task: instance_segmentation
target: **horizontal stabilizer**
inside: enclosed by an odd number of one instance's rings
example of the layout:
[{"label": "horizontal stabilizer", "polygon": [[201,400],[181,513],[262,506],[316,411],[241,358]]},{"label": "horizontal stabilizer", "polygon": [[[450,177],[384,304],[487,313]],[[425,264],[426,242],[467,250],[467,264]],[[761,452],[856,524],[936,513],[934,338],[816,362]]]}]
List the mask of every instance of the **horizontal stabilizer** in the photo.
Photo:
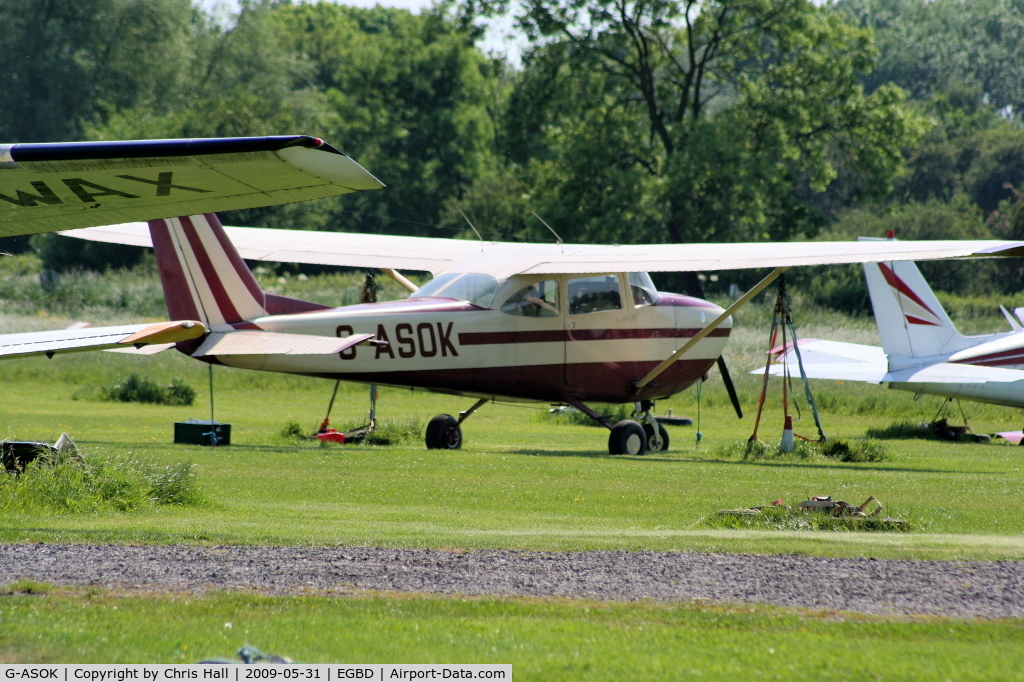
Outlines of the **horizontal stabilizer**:
[{"label": "horizontal stabilizer", "polygon": [[143,347],[147,344],[168,344],[195,339],[206,333],[206,329],[201,323],[193,321],[171,322],[50,331],[0,335],[0,357],[28,356],[45,354],[49,355],[80,351]]},{"label": "horizontal stabilizer", "polygon": [[37,233],[291,203],[383,187],[381,183],[356,162],[319,139],[306,136],[32,144],[0,145],[0,237]]},{"label": "horizontal stabilizer", "polygon": [[[883,381],[888,371],[888,363],[884,353],[880,347],[815,339],[803,339],[798,342],[804,369],[808,378],[860,381],[875,383]],[[796,354],[790,343],[788,351],[775,359],[775,363],[770,368],[769,373],[776,376],[782,376],[786,365],[791,376],[799,376]],[[754,374],[763,374],[763,368],[750,373]]]},{"label": "horizontal stabilizer", "polygon": [[[888,372],[886,356],[880,347],[813,339],[806,339],[798,342],[807,378],[860,381],[875,383],[946,384],[969,384],[1008,383],[1024,381],[1024,372],[1017,370],[948,362],[918,365]],[[769,374],[781,376],[787,364],[791,376],[798,376],[795,352],[791,349],[771,366]],[[751,374],[763,374],[763,369],[758,369]]]},{"label": "horizontal stabilizer", "polygon": [[374,334],[357,334],[342,338],[338,338],[296,334],[246,330],[222,333],[212,333],[194,353],[193,357],[228,355],[272,355],[276,354],[295,355],[330,355],[339,353],[354,346],[366,343],[374,338]]}]

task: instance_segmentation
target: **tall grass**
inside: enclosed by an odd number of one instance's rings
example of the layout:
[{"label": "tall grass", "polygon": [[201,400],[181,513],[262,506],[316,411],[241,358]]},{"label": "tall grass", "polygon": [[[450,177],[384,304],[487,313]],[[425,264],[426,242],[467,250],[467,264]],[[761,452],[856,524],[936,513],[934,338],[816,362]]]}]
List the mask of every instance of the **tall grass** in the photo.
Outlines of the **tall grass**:
[{"label": "tall grass", "polygon": [[71,514],[104,511],[124,512],[154,505],[194,505],[202,501],[196,487],[196,467],[190,462],[181,462],[161,467],[132,460],[86,458],[75,452],[47,452],[27,464],[22,471],[0,474],[0,510],[13,512]]},{"label": "tall grass", "polygon": [[197,391],[179,379],[174,380],[166,387],[132,372],[125,380],[110,386],[102,387],[99,392],[99,399],[114,402],[133,402],[179,406],[189,406],[194,403]]}]

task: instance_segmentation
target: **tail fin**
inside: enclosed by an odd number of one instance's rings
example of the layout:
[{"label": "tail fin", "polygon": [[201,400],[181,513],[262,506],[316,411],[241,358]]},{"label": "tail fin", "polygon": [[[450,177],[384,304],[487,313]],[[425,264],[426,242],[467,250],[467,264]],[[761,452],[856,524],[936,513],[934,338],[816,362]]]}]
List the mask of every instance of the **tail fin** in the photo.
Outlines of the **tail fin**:
[{"label": "tail fin", "polygon": [[864,267],[868,288],[883,349],[889,356],[912,357],[925,357],[949,354],[977,344],[979,340],[966,337],[958,332],[914,262],[905,262],[866,263]]},{"label": "tail fin", "polygon": [[209,328],[253,319],[267,314],[267,298],[252,273],[228,238],[217,216],[212,214],[149,221],[149,225],[170,319],[188,319],[201,321]]}]

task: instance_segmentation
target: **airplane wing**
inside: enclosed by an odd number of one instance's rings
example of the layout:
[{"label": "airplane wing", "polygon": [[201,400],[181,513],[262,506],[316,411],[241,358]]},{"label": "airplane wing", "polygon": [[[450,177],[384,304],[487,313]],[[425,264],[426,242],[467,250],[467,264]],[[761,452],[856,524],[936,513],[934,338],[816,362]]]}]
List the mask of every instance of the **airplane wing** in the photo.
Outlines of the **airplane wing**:
[{"label": "airplane wing", "polygon": [[[437,274],[463,259],[481,253],[481,243],[464,240],[330,232],[321,232],[224,226],[226,232],[242,258],[250,260],[303,263],[349,267],[427,271]],[[131,223],[91,228],[62,233],[66,236],[87,240],[146,247],[153,246],[147,223]]]},{"label": "airplane wing", "polygon": [[347,156],[317,138],[306,136],[266,137],[0,145],[0,237],[63,230],[131,221],[147,220],[288,203],[383,187],[382,183]]},{"label": "airplane wing", "polygon": [[[796,242],[770,243],[614,245],[570,245],[471,241],[467,240],[237,227],[224,228],[244,259],[403,270],[422,270],[437,274],[465,261],[459,268],[465,271],[475,260],[478,269],[500,277],[518,274],[562,274],[614,272],[702,271],[868,262],[1024,255],[1024,242],[985,240],[961,241]],[[147,224],[136,223],[77,230],[65,235],[88,240],[143,246],[151,246]]]},{"label": "airplane wing", "polygon": [[202,323],[194,321],[173,321],[156,323],[23,333],[0,335],[0,358],[46,354],[49,358],[55,354],[90,350],[147,348],[152,345],[163,349],[167,345],[200,337],[207,331]]}]

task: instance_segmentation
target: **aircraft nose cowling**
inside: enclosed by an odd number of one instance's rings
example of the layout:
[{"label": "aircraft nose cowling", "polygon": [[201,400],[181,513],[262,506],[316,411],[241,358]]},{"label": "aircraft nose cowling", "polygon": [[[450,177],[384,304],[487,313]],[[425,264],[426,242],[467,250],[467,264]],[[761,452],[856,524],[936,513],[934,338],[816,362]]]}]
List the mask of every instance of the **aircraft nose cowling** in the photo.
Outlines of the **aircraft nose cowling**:
[{"label": "aircraft nose cowling", "polygon": [[[660,293],[658,306],[670,306],[674,308],[676,326],[677,330],[698,330],[704,328],[724,312],[723,308],[711,302],[694,297],[677,294]],[[728,317],[717,329],[726,337],[733,324],[732,317]]]}]

